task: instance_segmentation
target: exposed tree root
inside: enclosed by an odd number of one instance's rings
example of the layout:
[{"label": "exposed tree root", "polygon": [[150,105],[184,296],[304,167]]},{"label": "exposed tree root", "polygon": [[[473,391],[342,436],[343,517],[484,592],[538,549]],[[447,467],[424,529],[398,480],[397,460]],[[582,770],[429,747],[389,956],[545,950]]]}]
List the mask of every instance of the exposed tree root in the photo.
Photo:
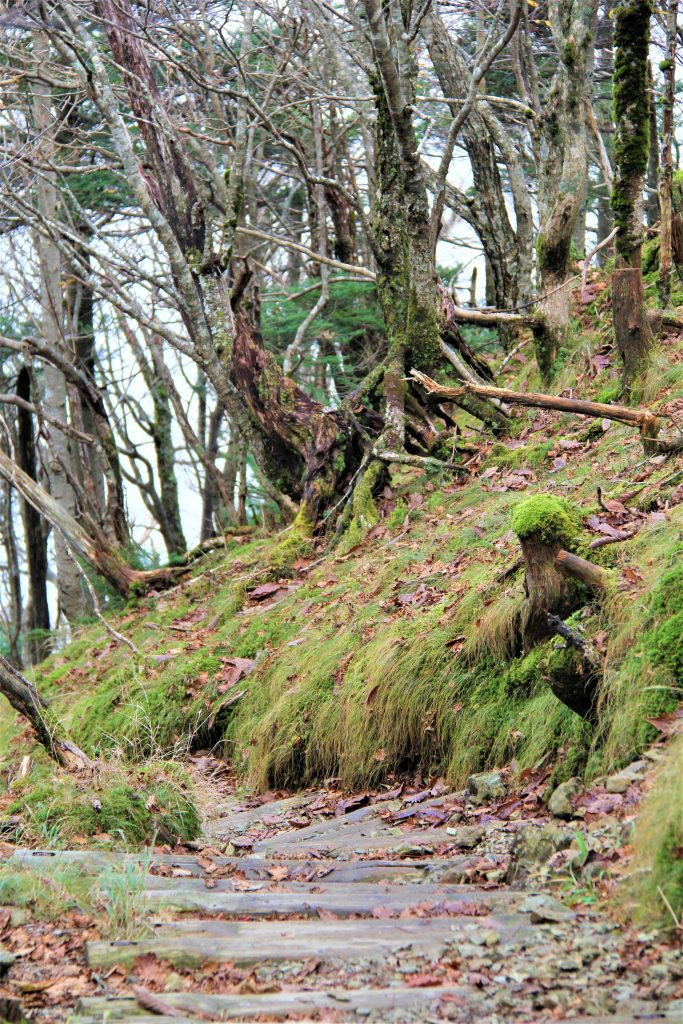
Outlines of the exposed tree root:
[{"label": "exposed tree root", "polygon": [[53,759],[66,768],[92,768],[92,762],[63,732],[60,725],[53,717],[46,702],[34,686],[0,655],[0,691],[6,698],[14,709],[27,719],[38,741],[42,744]]}]

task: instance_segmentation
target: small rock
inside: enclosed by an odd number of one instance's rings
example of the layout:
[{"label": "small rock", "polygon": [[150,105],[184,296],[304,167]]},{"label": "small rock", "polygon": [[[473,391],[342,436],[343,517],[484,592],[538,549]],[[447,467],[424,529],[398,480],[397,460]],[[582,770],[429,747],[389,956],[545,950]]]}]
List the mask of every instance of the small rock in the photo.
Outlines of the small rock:
[{"label": "small rock", "polygon": [[563,830],[563,826],[552,823],[541,826],[530,824],[516,833],[511,849],[512,858],[507,874],[506,881],[510,884],[523,881],[533,868],[547,863],[558,851],[565,850],[571,843],[573,835]]},{"label": "small rock", "polygon": [[473,774],[468,780],[468,791],[473,802],[477,804],[482,804],[505,796],[507,792],[506,788],[502,780],[501,773],[497,771],[491,771]]},{"label": "small rock", "polygon": [[530,913],[531,923],[562,923],[573,920],[575,916],[574,912],[552,897],[545,894],[532,894],[520,905],[519,910],[525,913]]},{"label": "small rock", "polygon": [[548,802],[548,809],[553,816],[564,819],[570,819],[576,816],[573,807],[572,801],[583,789],[583,783],[580,778],[574,777],[560,784],[553,792]]},{"label": "small rock", "polygon": [[0,974],[4,974],[15,962],[15,956],[8,950],[4,946],[0,945]]},{"label": "small rock", "polygon": [[624,775],[618,774],[608,778],[606,781],[605,786],[606,791],[611,794],[623,794],[629,789],[633,781]]}]

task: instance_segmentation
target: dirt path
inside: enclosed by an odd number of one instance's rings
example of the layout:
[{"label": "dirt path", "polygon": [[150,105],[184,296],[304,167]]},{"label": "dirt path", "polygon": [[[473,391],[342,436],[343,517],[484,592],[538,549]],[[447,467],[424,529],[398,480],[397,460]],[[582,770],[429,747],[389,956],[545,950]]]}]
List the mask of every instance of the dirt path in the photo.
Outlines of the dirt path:
[{"label": "dirt path", "polygon": [[95,879],[115,866],[136,881],[139,913],[133,937],[92,938],[84,944],[92,994],[81,999],[72,1020],[77,1024],[110,1022],[294,1020],[423,1022],[445,1020],[494,1024],[551,1019],[632,1022],[645,1018],[683,1020],[683,963],[679,949],[660,943],[654,935],[634,934],[580,904],[573,909],[552,894],[540,865],[551,856],[556,866],[570,858],[573,829],[547,823],[542,814],[530,822],[512,821],[490,808],[472,808],[463,795],[430,790],[410,792],[397,788],[391,793],[347,797],[328,790],[261,802],[230,797],[217,802],[215,788],[204,792],[212,806],[203,841],[194,852],[143,857],[87,851],[16,851],[9,863],[43,874],[74,863]]}]

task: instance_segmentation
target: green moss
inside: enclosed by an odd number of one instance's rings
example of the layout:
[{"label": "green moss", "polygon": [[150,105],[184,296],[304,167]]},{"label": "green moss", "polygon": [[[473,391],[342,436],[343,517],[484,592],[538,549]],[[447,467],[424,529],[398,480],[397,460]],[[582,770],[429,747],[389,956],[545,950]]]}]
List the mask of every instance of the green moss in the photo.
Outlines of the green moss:
[{"label": "green moss", "polygon": [[674,680],[678,683],[683,683],[683,610],[670,617],[647,636],[647,650],[654,665],[663,665],[672,673]]},{"label": "green moss", "polygon": [[503,443],[495,443],[488,453],[485,462],[486,466],[496,465],[501,468],[513,470],[521,467],[538,468],[546,461],[548,454],[553,447],[555,442],[550,440],[531,445],[519,445],[512,447]]},{"label": "green moss", "polygon": [[378,459],[369,465],[356,485],[354,490],[352,502],[352,519],[340,548],[341,552],[349,550],[361,541],[367,532],[379,522],[379,513],[373,497],[374,492],[384,472],[384,466]]},{"label": "green moss", "polygon": [[299,511],[294,521],[287,529],[283,537],[270,551],[268,557],[268,563],[274,575],[283,577],[292,575],[296,561],[307,555],[310,550],[314,527],[303,507]]},{"label": "green moss", "polygon": [[543,679],[542,667],[546,654],[545,645],[539,645],[526,656],[513,660],[504,675],[505,687],[509,694],[518,697],[527,697],[539,687]]},{"label": "green moss", "polygon": [[[595,397],[595,401],[602,403],[609,403],[618,402],[621,395],[623,386],[620,381],[616,380],[603,386]],[[598,421],[596,425],[597,427],[596,436],[601,436],[604,432],[601,423]]]},{"label": "green moss", "polygon": [[385,524],[389,530],[393,530],[403,525],[404,522],[409,510],[407,504],[403,499],[399,499],[391,512],[387,517],[385,521]]},{"label": "green moss", "polygon": [[[683,611],[683,562],[662,575],[654,591],[652,601],[652,609],[659,614],[676,614]],[[678,557],[683,558],[683,550],[677,545],[670,554],[672,558]]]},{"label": "green moss", "polygon": [[545,543],[557,542],[570,545],[578,538],[581,520],[578,510],[565,499],[548,494],[538,494],[521,502],[514,510],[512,518],[512,528],[520,539],[535,535]]}]

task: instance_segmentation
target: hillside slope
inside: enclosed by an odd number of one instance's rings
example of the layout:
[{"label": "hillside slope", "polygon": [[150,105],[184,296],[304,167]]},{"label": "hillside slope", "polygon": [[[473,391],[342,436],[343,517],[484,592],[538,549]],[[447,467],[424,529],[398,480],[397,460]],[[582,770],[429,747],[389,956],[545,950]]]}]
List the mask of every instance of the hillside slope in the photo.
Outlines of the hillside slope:
[{"label": "hillside slope", "polygon": [[[300,787],[333,777],[348,787],[370,787],[407,768],[442,776],[458,786],[475,770],[508,764],[519,774],[547,757],[555,762],[554,781],[578,774],[591,778],[624,766],[658,735],[657,722],[678,707],[683,657],[679,640],[683,618],[683,472],[677,459],[645,455],[637,432],[617,423],[537,410],[515,413],[514,436],[494,441],[463,420],[461,441],[467,442],[451,472],[395,467],[377,502],[370,502],[337,547],[306,550],[284,578],[274,569],[287,536],[231,535],[223,549],[205,557],[182,586],[133,601],[114,622],[140,654],[115,641],[99,622],[84,625],[69,646],[35,669],[35,680],[52,701],[79,746],[134,773],[141,762],[166,762],[208,747],[233,761],[236,771],[254,787]],[[567,670],[571,655],[562,639],[549,639],[524,656],[519,625],[525,595],[519,543],[511,527],[513,510],[537,492],[567,498],[581,519],[575,549],[614,571],[615,587],[601,601],[584,592],[570,621],[606,660],[595,722],[584,721],[557,700],[548,683]],[[605,340],[607,294],[599,281],[585,301],[556,391],[569,384],[582,398],[616,399],[619,374]],[[640,399],[664,417],[683,412],[683,350],[674,334],[663,342],[661,360],[643,384]],[[4,802],[15,814],[46,799],[32,773],[46,773],[42,756]],[[502,370],[500,380],[520,390],[538,389],[531,365],[521,353]],[[5,777],[26,745],[3,708]],[[55,812],[41,818],[58,826],[64,815]],[[71,829],[94,833],[80,822]]]}]

